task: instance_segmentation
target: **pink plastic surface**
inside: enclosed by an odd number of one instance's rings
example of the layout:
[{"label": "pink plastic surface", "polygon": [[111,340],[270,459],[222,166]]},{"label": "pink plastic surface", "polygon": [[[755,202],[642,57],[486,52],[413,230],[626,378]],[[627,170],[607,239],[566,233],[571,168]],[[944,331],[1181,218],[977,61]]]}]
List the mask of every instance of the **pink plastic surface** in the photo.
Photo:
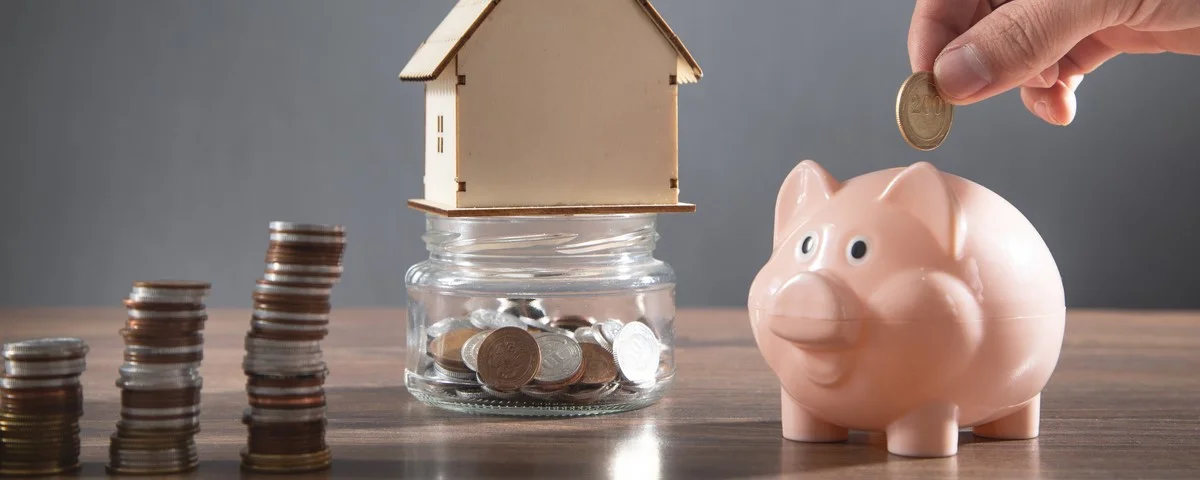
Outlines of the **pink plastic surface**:
[{"label": "pink plastic surface", "polygon": [[782,436],[795,441],[826,442],[845,440],[849,430],[885,432],[890,453],[920,458],[956,455],[959,428],[972,428],[976,435],[1004,439],[1026,439],[1038,436],[1040,393],[1056,366],[1062,344],[1065,320],[1064,292],[1057,265],[1039,233],[1014,206],[987,188],[924,163],[869,173],[840,183],[813,161],[803,161],[790,173],[780,190],[776,208],[773,254],[754,280],[748,302],[754,337],[765,359],[782,383]]}]

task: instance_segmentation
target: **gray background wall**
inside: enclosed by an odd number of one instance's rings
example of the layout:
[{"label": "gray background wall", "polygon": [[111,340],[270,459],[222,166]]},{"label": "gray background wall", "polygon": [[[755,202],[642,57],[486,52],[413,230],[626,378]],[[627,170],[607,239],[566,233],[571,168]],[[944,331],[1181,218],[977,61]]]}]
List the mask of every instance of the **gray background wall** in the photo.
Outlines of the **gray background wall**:
[{"label": "gray background wall", "polygon": [[[422,215],[404,208],[404,200],[421,194],[422,89],[395,78],[409,56],[452,6],[451,0],[305,0],[107,1],[3,0],[0,11],[0,305],[116,305],[134,278],[183,277],[214,281],[213,306],[248,306],[251,284],[261,272],[267,221],[282,220],[344,223],[350,233],[346,279],[335,291],[335,304],[346,306],[403,305],[403,272],[424,257]],[[743,305],[749,282],[769,253],[772,206],[780,180],[800,158],[817,159],[839,178],[924,160],[987,185],[1019,206],[1043,233],[1060,264],[1071,306],[1200,307],[1199,240],[1200,57],[1149,56],[1116,59],[1082,83],[1078,121],[1067,129],[1044,125],[1025,112],[1015,92],[959,111],[948,143],[931,154],[915,152],[902,142],[892,119],[896,90],[908,73],[905,41],[912,2],[659,0],[655,3],[706,68],[706,79],[681,90],[681,166],[685,200],[699,204],[699,214],[663,217],[659,255],[675,266],[680,278],[679,305]]]}]

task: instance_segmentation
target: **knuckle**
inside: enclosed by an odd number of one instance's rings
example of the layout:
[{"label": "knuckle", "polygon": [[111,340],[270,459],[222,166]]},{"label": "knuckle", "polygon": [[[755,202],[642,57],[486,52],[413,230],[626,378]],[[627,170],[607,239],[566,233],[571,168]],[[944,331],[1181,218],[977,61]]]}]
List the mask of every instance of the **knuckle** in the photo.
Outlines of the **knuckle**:
[{"label": "knuckle", "polygon": [[1166,20],[1165,16],[1169,15],[1168,11],[1163,0],[1135,0],[1137,1],[1117,2],[1126,4],[1126,11],[1124,12],[1124,24],[1129,27],[1136,30],[1161,21]]},{"label": "knuckle", "polygon": [[1011,66],[1031,70],[1038,69],[1041,63],[1039,59],[1049,46],[1049,34],[1047,30],[1047,21],[1036,10],[1021,3],[1009,3],[991,13],[995,17],[996,49],[1003,54],[999,60]]}]

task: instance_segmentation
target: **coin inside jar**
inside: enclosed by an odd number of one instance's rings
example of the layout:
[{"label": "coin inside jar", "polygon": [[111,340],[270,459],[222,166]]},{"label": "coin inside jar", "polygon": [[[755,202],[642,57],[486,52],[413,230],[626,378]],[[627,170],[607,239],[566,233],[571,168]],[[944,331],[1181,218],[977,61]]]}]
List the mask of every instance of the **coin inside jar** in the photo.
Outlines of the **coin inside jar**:
[{"label": "coin inside jar", "polygon": [[580,372],[583,360],[581,347],[574,339],[565,335],[550,333],[541,333],[533,335],[541,352],[540,368],[535,378],[537,382],[550,385],[556,385],[568,383]]},{"label": "coin inside jar", "polygon": [[581,346],[583,361],[583,375],[577,383],[587,385],[595,385],[608,383],[614,381],[617,375],[617,368],[611,353],[600,346],[592,343],[582,343]]},{"label": "coin inside jar", "polygon": [[473,336],[482,330],[472,328],[468,329],[453,330],[431,341],[428,347],[428,351],[435,361],[444,368],[462,372],[469,372],[463,358],[462,349],[466,342]]},{"label": "coin inside jar", "polygon": [[541,363],[541,355],[538,343],[528,331],[519,327],[505,327],[493,331],[480,345],[478,363],[480,380],[493,389],[503,391],[514,391],[530,382],[537,373]]},{"label": "coin inside jar", "polygon": [[559,328],[573,331],[580,328],[589,327],[595,323],[593,319],[577,315],[567,315],[569,316],[558,317],[551,322],[552,327]]}]

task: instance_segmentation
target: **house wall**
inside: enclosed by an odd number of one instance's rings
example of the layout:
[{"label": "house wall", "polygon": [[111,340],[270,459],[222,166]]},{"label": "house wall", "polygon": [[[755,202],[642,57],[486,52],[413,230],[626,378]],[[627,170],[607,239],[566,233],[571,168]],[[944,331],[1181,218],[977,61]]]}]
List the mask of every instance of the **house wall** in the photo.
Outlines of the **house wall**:
[{"label": "house wall", "polygon": [[482,24],[457,57],[458,74],[466,76],[466,85],[459,86],[460,142],[458,180],[466,182],[466,191],[457,193],[458,207],[555,205],[676,204],[678,196],[670,181],[677,176],[677,86],[670,84],[670,76],[677,72],[677,54],[634,0],[504,0]]},{"label": "house wall", "polygon": [[457,77],[456,68],[451,63],[439,78],[426,83],[425,161],[425,173],[424,182],[426,199],[446,205],[454,205],[457,188],[456,180],[458,145],[458,123],[456,89],[457,85]]}]

